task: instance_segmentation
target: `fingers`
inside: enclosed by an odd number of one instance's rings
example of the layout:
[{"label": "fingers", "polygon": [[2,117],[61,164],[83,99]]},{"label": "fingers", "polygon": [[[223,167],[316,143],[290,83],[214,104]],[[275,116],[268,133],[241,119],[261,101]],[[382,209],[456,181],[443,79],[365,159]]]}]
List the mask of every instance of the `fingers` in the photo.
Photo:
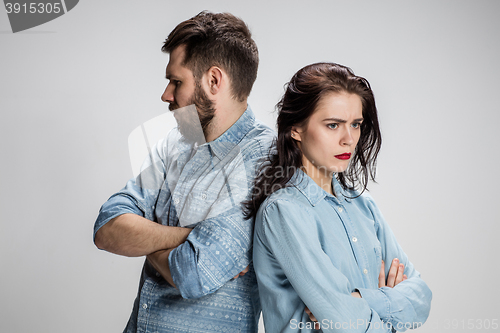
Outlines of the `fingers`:
[{"label": "fingers", "polygon": [[360,291],[354,291],[356,292],[352,292],[351,295],[352,296],[356,298],[362,298],[360,293],[358,292]]},{"label": "fingers", "polygon": [[307,307],[305,307],[305,311],[308,315],[311,321],[317,321],[317,319],[315,317]]},{"label": "fingers", "polygon": [[389,287],[393,288],[395,285],[396,279],[398,272],[399,265],[399,261],[396,257],[395,259],[393,259],[390,269],[387,276],[387,281],[386,286]]},{"label": "fingers", "polygon": [[239,273],[234,277],[232,278],[234,279],[239,278],[237,277],[244,276],[249,270],[249,266],[247,266],[243,271]]},{"label": "fingers", "polygon": [[307,315],[308,314],[310,320],[315,323],[314,325],[314,329],[320,329],[320,324],[318,322],[316,318],[311,312],[308,308],[309,307],[305,307],[305,311]]},{"label": "fingers", "polygon": [[385,286],[385,264],[383,260],[382,259],[381,268],[379,275],[378,282],[379,280],[378,287],[380,288]]},{"label": "fingers", "polygon": [[400,263],[398,267],[397,275],[395,281],[394,286],[395,286],[401,282],[402,280],[403,282],[404,270],[404,265]]},{"label": "fingers", "polygon": [[[407,279],[407,277],[404,273],[404,264],[399,263],[399,259],[395,258],[392,262],[387,278],[387,282],[386,286],[389,287],[393,288],[394,287],[401,282]],[[380,274],[379,276],[379,288],[380,286]]]},{"label": "fingers", "polygon": [[404,273],[404,264],[399,263],[399,259],[395,258],[392,262],[387,277],[387,281],[385,281],[385,274],[384,272],[385,268],[385,264],[383,260],[382,261],[381,269],[378,277],[379,283],[379,288],[386,286],[392,288],[401,282],[406,280],[408,277]]}]

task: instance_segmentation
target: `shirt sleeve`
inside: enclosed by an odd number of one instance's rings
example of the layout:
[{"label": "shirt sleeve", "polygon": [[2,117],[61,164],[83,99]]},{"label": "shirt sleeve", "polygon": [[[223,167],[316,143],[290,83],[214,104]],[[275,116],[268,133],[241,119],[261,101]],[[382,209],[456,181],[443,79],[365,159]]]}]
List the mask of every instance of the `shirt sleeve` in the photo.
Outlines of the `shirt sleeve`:
[{"label": "shirt sleeve", "polygon": [[174,282],[183,298],[198,298],[216,291],[250,264],[251,252],[251,236],[253,232],[253,221],[244,219],[240,206],[235,207],[218,216],[200,222],[192,231],[185,242],[173,250],[169,256],[169,267]]},{"label": "shirt sleeve", "polygon": [[[248,198],[249,189],[253,182],[256,164],[260,162],[268,148],[256,139],[248,145],[241,153],[245,164],[239,166],[244,168],[248,179],[241,179],[241,173],[236,170],[229,174],[229,183],[233,183],[229,196],[224,196],[214,204],[214,211],[222,211],[222,213],[199,222],[190,234],[185,242],[170,252],[169,256],[169,266],[173,281],[180,292],[183,298],[198,298],[214,292],[251,264],[254,219],[248,220],[244,218],[241,203],[242,199]],[[241,186],[235,185],[234,181],[241,182]],[[229,207],[222,209],[217,206]]]},{"label": "shirt sleeve", "polygon": [[382,247],[382,258],[385,263],[386,277],[390,268],[390,264],[394,258],[398,258],[405,266],[405,273],[409,279],[401,282],[393,288],[388,287],[384,287],[376,289],[370,289],[358,288],[361,295],[385,322],[390,322],[397,331],[404,331],[409,328],[418,328],[427,320],[430,310],[430,305],[432,297],[431,291],[425,282],[421,279],[420,274],[409,260],[407,256],[397,242],[395,236],[372,199],[370,197],[369,202],[369,207],[374,218],[377,235]]},{"label": "shirt sleeve", "polygon": [[320,324],[323,332],[336,332],[334,322],[350,332],[391,332],[391,328],[384,324],[376,311],[372,310],[366,300],[352,297],[348,279],[333,264],[329,257],[323,250],[319,238],[323,237],[319,226],[312,218],[313,214],[306,205],[298,207],[297,203],[281,199],[269,204],[263,212],[259,225],[262,229],[260,234],[265,238],[264,242],[276,259],[293,288],[303,302],[315,316]]}]

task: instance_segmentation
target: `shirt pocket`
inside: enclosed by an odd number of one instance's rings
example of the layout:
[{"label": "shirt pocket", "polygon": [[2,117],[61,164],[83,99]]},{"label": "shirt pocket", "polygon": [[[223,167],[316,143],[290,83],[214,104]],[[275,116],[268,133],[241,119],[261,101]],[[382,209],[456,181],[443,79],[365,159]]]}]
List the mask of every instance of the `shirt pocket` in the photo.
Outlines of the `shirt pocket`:
[{"label": "shirt pocket", "polygon": [[375,246],[374,248],[375,256],[379,263],[380,262],[381,264],[382,258],[382,251],[381,246]]},{"label": "shirt pocket", "polygon": [[382,266],[382,248],[380,245],[373,247],[373,251],[375,252],[375,260],[374,267],[376,273],[377,271],[377,281],[378,279],[378,275]]}]

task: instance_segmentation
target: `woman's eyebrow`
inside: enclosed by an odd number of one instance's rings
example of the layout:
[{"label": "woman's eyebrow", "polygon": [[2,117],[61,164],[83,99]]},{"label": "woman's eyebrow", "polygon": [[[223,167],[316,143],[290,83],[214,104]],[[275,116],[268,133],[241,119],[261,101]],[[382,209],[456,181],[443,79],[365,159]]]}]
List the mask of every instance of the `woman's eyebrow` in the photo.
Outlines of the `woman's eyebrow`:
[{"label": "woman's eyebrow", "polygon": [[[327,118],[322,121],[332,121],[341,123],[345,123],[348,121],[343,119],[337,118]],[[364,118],[358,118],[353,120],[356,122],[359,122],[364,120]]]}]

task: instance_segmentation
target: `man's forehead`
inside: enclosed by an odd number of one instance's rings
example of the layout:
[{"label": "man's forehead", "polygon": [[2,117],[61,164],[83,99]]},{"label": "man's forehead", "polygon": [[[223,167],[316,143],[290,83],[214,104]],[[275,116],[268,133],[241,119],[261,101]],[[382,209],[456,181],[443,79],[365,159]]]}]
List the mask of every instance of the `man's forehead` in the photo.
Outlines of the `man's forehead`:
[{"label": "man's forehead", "polygon": [[170,54],[169,61],[166,68],[166,76],[180,75],[192,72],[185,66],[183,62],[185,57],[185,45],[180,45],[173,50]]}]

